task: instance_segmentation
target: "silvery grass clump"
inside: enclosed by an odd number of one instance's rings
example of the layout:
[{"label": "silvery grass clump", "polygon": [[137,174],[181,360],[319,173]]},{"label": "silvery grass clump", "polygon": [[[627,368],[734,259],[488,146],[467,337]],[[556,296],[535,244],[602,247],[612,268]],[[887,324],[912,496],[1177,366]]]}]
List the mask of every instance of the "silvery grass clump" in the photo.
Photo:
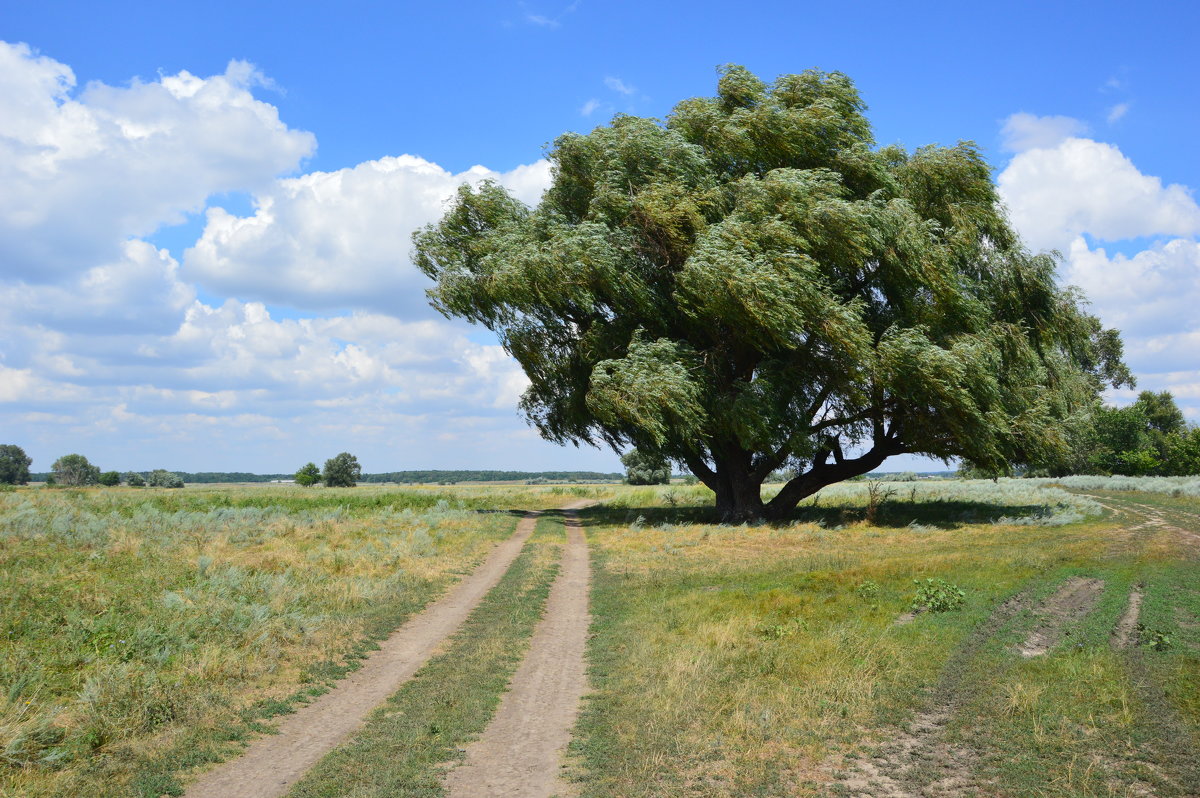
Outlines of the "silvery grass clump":
[{"label": "silvery grass clump", "polygon": [[[996,481],[986,480],[943,480],[882,482],[881,486],[889,502],[938,503],[971,503],[1009,507],[1013,506],[1035,508],[1033,512],[995,519],[993,523],[1041,526],[1061,526],[1103,514],[1103,508],[1093,500],[1056,487],[1053,480],[1004,479]],[[823,504],[857,504],[866,502],[869,486],[867,482],[845,482],[822,489],[816,500]],[[978,520],[969,514],[959,520],[967,522]]]},{"label": "silvery grass clump", "polygon": [[1019,480],[1001,480],[1042,484],[1058,484],[1076,490],[1133,491],[1138,491],[1162,494],[1178,497],[1200,498],[1200,476],[1165,477],[1151,476],[1124,476],[1078,475],[1058,478],[1042,478]]}]

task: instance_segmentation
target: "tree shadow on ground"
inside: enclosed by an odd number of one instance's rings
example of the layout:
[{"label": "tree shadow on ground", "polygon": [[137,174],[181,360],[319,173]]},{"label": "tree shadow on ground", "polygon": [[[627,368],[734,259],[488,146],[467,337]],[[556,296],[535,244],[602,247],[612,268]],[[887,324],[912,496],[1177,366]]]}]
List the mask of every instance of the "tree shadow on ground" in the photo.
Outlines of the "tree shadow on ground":
[{"label": "tree shadow on ground", "polygon": [[[992,523],[1007,518],[1040,518],[1052,515],[1052,508],[1043,504],[1005,504],[952,500],[910,502],[899,500],[888,500],[880,503],[875,515],[874,526],[888,528],[918,526],[953,529],[967,525]],[[589,524],[625,526],[636,523],[646,526],[655,526],[666,523],[681,524],[718,524],[718,519],[714,506],[644,507],[593,505],[577,511]],[[868,520],[868,509],[862,505],[806,504],[796,508],[786,519],[768,523],[775,527],[786,527],[795,524],[814,524],[832,529]],[[547,511],[547,515],[561,511]]]}]

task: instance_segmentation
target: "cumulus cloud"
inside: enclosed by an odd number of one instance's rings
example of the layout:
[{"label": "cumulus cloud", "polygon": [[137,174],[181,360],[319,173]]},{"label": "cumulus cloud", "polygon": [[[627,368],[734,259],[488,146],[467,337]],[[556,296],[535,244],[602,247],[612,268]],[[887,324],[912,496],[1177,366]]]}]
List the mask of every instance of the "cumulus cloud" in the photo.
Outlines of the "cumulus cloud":
[{"label": "cumulus cloud", "polygon": [[93,267],[58,284],[45,285],[16,282],[0,285],[0,306],[12,320],[29,324],[40,324],[64,331],[86,331],[90,333],[169,333],[175,330],[184,311],[196,297],[194,287],[179,280],[177,263],[166,250],[158,249],[142,240],[127,240],[121,246],[120,256],[116,260]]},{"label": "cumulus cloud", "polygon": [[1085,134],[1089,127],[1080,120],[1064,116],[1038,116],[1023,112],[1012,115],[1006,119],[1001,131],[1002,142],[1005,148],[1011,151],[1018,152],[1034,149],[1054,147],[1066,139]]},{"label": "cumulus cloud", "polygon": [[316,172],[279,181],[270,190],[255,196],[256,213],[248,217],[238,217],[220,208],[209,209],[203,236],[184,256],[184,275],[219,293],[310,309],[369,308],[410,316],[430,315],[424,293],[429,281],[410,264],[411,234],[418,228],[439,218],[458,185],[496,179],[523,201],[535,205],[550,181],[550,164],[543,160],[501,174],[478,165],[458,175],[419,157],[404,155],[375,160],[333,172]]},{"label": "cumulus cloud", "polygon": [[1102,311],[1106,322],[1123,330],[1127,336],[1162,336],[1200,325],[1200,320],[1195,311],[1200,305],[1200,242],[1189,239],[1174,239],[1156,244],[1131,256],[1117,253],[1110,256],[1103,247],[1091,248],[1081,236],[1070,244],[1062,274],[1068,283],[1081,287],[1096,307]]},{"label": "cumulus cloud", "polygon": [[279,174],[293,170],[315,147],[313,135],[284,126],[273,106],[255,99],[250,90],[261,78],[251,65],[232,61],[224,74],[203,78],[184,72],[120,88],[92,82],[76,93],[74,73],[68,66],[32,51],[27,45],[0,43],[0,182],[0,274],[30,283],[49,282],[121,257],[124,240],[145,235],[203,208],[206,198],[214,193],[263,187]]},{"label": "cumulus cloud", "polygon": [[1143,174],[1116,146],[1088,139],[1066,138],[1054,146],[1020,151],[998,177],[999,190],[1017,228],[1033,249],[1064,249],[1083,232],[1099,240],[1110,241],[1156,235],[1187,236],[1200,232],[1200,209],[1188,188],[1178,184],[1164,185],[1160,178]]}]

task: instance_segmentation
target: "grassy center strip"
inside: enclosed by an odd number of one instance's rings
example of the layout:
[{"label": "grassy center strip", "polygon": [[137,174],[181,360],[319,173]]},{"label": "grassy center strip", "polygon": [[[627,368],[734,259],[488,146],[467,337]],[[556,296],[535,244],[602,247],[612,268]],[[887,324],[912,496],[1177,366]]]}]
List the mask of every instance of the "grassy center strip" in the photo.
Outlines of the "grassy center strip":
[{"label": "grassy center strip", "polygon": [[482,601],[442,653],[433,659],[369,718],[367,724],[352,740],[330,753],[288,794],[294,798],[357,798],[443,795],[441,780],[448,766],[460,761],[466,744],[481,734],[490,720],[511,677],[525,653],[557,571],[564,534],[561,518],[542,518],[528,544],[498,585]]}]

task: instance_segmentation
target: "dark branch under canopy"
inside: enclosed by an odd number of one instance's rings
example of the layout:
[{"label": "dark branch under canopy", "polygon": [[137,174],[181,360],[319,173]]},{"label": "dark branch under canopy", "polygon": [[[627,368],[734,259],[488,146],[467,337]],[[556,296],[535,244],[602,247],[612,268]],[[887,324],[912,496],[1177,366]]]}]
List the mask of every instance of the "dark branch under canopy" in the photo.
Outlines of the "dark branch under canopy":
[{"label": "dark branch under canopy", "polygon": [[[685,465],[716,493],[719,512],[727,520],[781,517],[822,486],[874,470],[889,456],[904,453],[963,459],[994,470],[1047,458],[1063,445],[1063,423],[1090,408],[1103,385],[1130,383],[1118,335],[1085,312],[1080,295],[1055,283],[1055,256],[1029,253],[1009,224],[984,159],[972,142],[916,150],[876,146],[857,90],[844,74],[807,71],[766,84],[740,66],[723,69],[716,97],[683,100],[665,122],[623,115],[589,133],[560,136],[549,153],[554,182],[535,209],[527,208],[494,182],[462,187],[441,221],[415,234],[415,263],[437,283],[429,297],[442,314],[467,318],[494,330],[531,379],[521,407],[546,439],[653,451]],[[797,474],[769,503],[761,501],[761,482],[782,466]]]}]

